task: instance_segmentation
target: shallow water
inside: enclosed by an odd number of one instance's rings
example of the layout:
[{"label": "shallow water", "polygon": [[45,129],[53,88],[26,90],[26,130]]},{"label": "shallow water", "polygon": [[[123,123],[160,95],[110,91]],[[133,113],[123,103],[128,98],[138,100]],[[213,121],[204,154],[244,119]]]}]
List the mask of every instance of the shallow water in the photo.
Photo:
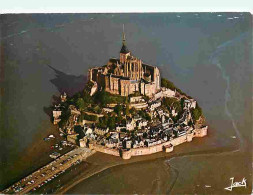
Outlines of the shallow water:
[{"label": "shallow water", "polygon": [[[234,177],[239,181],[245,176],[250,186],[252,174],[251,166],[252,144],[252,36],[251,16],[247,13],[222,13],[222,17],[217,17],[218,13],[202,13],[197,16],[192,13],[180,14],[180,18],[175,16],[179,14],[61,14],[31,15],[9,15],[1,16],[1,47],[4,55],[4,75],[2,73],[4,93],[1,99],[1,182],[1,189],[26,172],[31,165],[23,166],[24,171],[20,170],[18,164],[26,163],[26,159],[19,160],[39,134],[43,135],[46,129],[52,128],[49,122],[48,107],[53,100],[53,96],[65,91],[70,94],[81,89],[85,82],[88,68],[94,66],[105,64],[109,57],[118,57],[121,44],[122,23],[125,27],[128,48],[133,54],[149,64],[157,65],[161,70],[163,76],[173,81],[177,86],[197,100],[202,108],[207,120],[210,130],[208,137],[201,140],[195,140],[190,144],[190,148],[182,146],[174,152],[180,154],[199,150],[198,154],[182,157],[176,157],[169,161],[157,160],[152,162],[124,165],[124,169],[116,167],[105,171],[82,182],[68,192],[75,193],[168,193],[224,193],[224,187],[229,184],[229,177]],[[168,167],[171,175],[164,174],[163,168]],[[233,192],[248,193],[248,189]],[[238,16],[238,19],[228,20],[231,16]],[[209,184],[210,188],[202,187]],[[215,149],[213,154],[208,153]],[[236,139],[231,138],[236,135]]]}]

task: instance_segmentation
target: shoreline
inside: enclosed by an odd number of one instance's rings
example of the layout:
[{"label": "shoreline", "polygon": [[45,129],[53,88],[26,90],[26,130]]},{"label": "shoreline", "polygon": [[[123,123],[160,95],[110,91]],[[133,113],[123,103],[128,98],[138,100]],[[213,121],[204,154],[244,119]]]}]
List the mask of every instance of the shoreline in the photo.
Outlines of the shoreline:
[{"label": "shoreline", "polygon": [[[99,155],[103,158],[104,155],[108,155],[109,154],[105,154],[98,152],[97,152],[88,158],[86,162],[90,163],[90,164],[87,168],[87,172],[85,172],[78,177],[77,180],[73,181],[73,183],[66,184],[56,191],[56,193],[63,194],[64,194],[82,182],[90,178],[95,175],[103,172],[114,167],[121,166],[123,166],[131,164],[138,163],[164,159],[165,160],[170,160],[175,158],[176,157],[180,157],[198,155],[214,155],[228,153],[227,155],[230,155],[229,154],[237,151],[237,146],[234,147],[221,148],[215,149],[198,151],[188,152],[184,152],[179,154],[175,153],[170,153],[160,152],[152,155],[148,155],[139,157],[135,157],[132,159],[128,160],[124,160],[118,159],[119,160],[113,159],[117,161],[115,162],[111,162],[108,164],[104,164],[100,165],[95,163],[97,162],[95,161],[99,161]],[[169,162],[168,164],[166,163],[167,166],[170,167]],[[89,162],[90,160],[95,162]],[[96,158],[94,159],[91,158]]]},{"label": "shoreline", "polygon": [[[23,150],[23,151],[19,153],[20,154],[15,158],[20,160],[16,163],[14,159],[15,165],[13,169],[11,165],[8,165],[5,170],[4,168],[2,173],[6,175],[5,180],[2,180],[1,187],[0,191],[4,190],[14,184],[18,181],[24,178],[37,170],[53,161],[54,160],[48,156],[54,151],[58,151],[56,149],[51,149],[50,146],[60,142],[60,141],[64,139],[59,135],[58,130],[51,123],[47,123],[49,124],[49,126],[45,125],[45,132],[41,131],[37,132],[33,137],[31,145]],[[63,150],[59,152],[63,155],[73,149],[73,148],[68,146],[64,148],[63,149]],[[51,134],[55,135],[55,139],[51,139],[50,141],[44,141],[45,135],[47,136]]]},{"label": "shoreline", "polygon": [[[115,167],[119,165],[127,165],[135,163],[144,162],[150,161],[158,159],[171,159],[177,157],[188,155],[204,154],[215,153],[222,153],[228,151],[232,151],[234,147],[230,146],[226,148],[217,148],[219,149],[209,147],[206,141],[213,135],[208,135],[200,139],[195,139],[191,142],[187,142],[183,144],[176,147],[175,151],[170,153],[160,152],[153,154],[132,157],[132,158],[128,160],[124,160],[120,157],[117,157],[110,155],[97,152],[82,162],[84,162],[89,164],[87,168],[84,172],[77,176],[77,180],[73,180],[71,183],[71,179],[69,183],[64,184],[54,192],[58,193],[63,194],[70,190],[83,181],[91,177],[108,169]],[[199,152],[198,145],[203,147],[203,143],[207,148]],[[191,145],[190,150],[187,149],[189,145]],[[100,164],[104,159],[106,159],[104,163]],[[193,151],[197,148],[197,151]],[[68,177],[70,176],[65,176]]]},{"label": "shoreline", "polygon": [[[80,183],[81,182],[93,176],[106,170],[110,168],[115,167],[119,165],[120,165],[122,164],[117,164],[115,165],[111,165],[111,166],[109,165],[101,169],[96,171],[84,176],[85,177],[81,176],[80,177],[79,179],[74,181],[74,183],[70,184],[63,189],[61,192],[61,190],[59,191],[55,191],[60,194],[64,194],[69,190]],[[89,167],[88,168],[89,170]]]}]

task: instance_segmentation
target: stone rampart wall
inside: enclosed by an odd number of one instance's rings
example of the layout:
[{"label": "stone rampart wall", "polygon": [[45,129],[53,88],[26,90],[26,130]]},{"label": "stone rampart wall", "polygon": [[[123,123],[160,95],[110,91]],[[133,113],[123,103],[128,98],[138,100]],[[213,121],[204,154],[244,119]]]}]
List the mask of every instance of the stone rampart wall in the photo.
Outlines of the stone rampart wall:
[{"label": "stone rampart wall", "polygon": [[82,112],[88,115],[91,115],[96,116],[100,118],[104,116],[103,114],[98,114],[90,112],[84,111],[86,112]]},{"label": "stone rampart wall", "polygon": [[120,156],[119,151],[116,149],[111,149],[104,146],[99,145],[95,144],[89,144],[89,148],[92,149],[96,150],[96,151],[112,155],[116,156]]},{"label": "stone rampart wall", "polygon": [[[167,146],[171,144],[174,146],[181,144],[185,142],[189,142],[192,141],[193,135],[194,134],[187,134],[182,136],[166,142],[153,146],[148,147],[136,148],[130,149],[129,151],[123,151],[122,157],[123,159],[127,159],[131,158],[131,156],[147,155],[152,154],[163,151],[164,146]],[[125,152],[128,154],[124,155]]]},{"label": "stone rampart wall", "polygon": [[[123,150],[122,153],[122,158],[125,159],[129,159],[133,156],[147,155],[152,154],[163,151],[164,146],[168,146],[168,145],[172,144],[173,147],[186,142],[191,142],[193,138],[194,137],[202,137],[206,135],[207,135],[207,126],[204,127],[196,130],[198,132],[194,135],[194,133],[184,135],[169,141],[153,146],[147,147],[136,148],[132,148],[129,150]],[[90,144],[90,148],[95,150],[99,152],[104,152],[102,153],[110,154],[116,156],[120,156],[120,151],[119,153],[118,149],[111,149],[104,146],[94,144]],[[167,152],[169,151],[173,151],[173,149],[171,150],[167,150]]]},{"label": "stone rampart wall", "polygon": [[195,130],[196,134],[195,133],[195,137],[203,137],[207,135],[208,127],[209,126],[204,126],[200,128]]},{"label": "stone rampart wall", "polygon": [[129,105],[130,108],[135,107],[133,108],[140,109],[148,107],[148,104],[147,103],[133,103]]}]

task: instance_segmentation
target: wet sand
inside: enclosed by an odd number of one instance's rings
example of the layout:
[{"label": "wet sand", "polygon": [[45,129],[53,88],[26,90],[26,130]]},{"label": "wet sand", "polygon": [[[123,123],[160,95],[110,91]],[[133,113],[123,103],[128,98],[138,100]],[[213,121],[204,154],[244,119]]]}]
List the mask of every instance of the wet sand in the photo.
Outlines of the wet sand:
[{"label": "wet sand", "polygon": [[[19,156],[15,156],[18,160],[18,162],[14,165],[9,168],[11,169],[3,169],[1,170],[2,174],[3,177],[4,174],[4,178],[1,182],[1,185],[7,187],[8,187],[12,184],[25,177],[36,170],[54,160],[48,156],[54,151],[58,152],[61,154],[67,153],[68,151],[72,150],[72,148],[68,146],[67,147],[63,147],[63,150],[59,151],[58,149],[51,149],[51,145],[58,143],[62,140],[65,140],[59,134],[59,133],[55,126],[51,125],[51,127],[45,130],[47,131],[43,132],[40,132],[34,135],[34,140],[30,147],[29,147]],[[43,138],[47,136],[51,134],[55,135],[55,139],[52,139],[48,141],[44,141]]]},{"label": "wet sand", "polygon": [[[62,192],[73,193],[145,193],[197,193],[201,194],[208,193],[216,194],[227,193],[223,188],[228,186],[230,177],[235,177],[235,181],[240,181],[244,176],[247,180],[247,189],[240,188],[234,189],[232,193],[240,193],[245,194],[250,192],[252,173],[252,41],[252,17],[249,13],[237,14],[241,18],[227,21],[226,17],[232,17],[235,13],[222,13],[223,17],[216,17],[216,13],[202,13],[197,18],[192,14],[182,14],[181,18],[177,18],[176,14],[118,14],[49,15],[19,15],[4,17],[1,45],[4,50],[4,93],[1,110],[4,114],[0,121],[1,129],[1,188],[6,187],[27,174],[50,161],[48,155],[51,151],[49,143],[45,143],[41,140],[52,132],[56,132],[49,120],[48,107],[52,103],[53,96],[65,91],[69,93],[82,88],[88,67],[104,64],[109,57],[117,56],[121,45],[121,26],[123,22],[126,26],[127,43],[131,51],[146,62],[160,67],[163,76],[174,82],[177,87],[196,99],[202,108],[210,128],[208,136],[176,147],[174,152],[170,154],[160,153],[153,155],[133,158],[129,161],[103,154],[97,153],[88,159],[89,167],[79,168],[85,172],[79,174],[73,170],[73,175],[66,173],[65,177],[71,182],[62,182],[66,187],[79,180],[84,180],[72,188],[61,188]],[[210,184],[210,188],[203,187]]]},{"label": "wet sand", "polygon": [[[221,153],[225,151],[232,151],[236,149],[232,147],[228,148],[217,149],[213,148],[213,150],[202,151],[198,149],[201,145],[205,147],[205,142],[208,138],[202,138],[203,140],[198,143],[196,137],[192,143],[186,143],[175,147],[172,153],[161,152],[151,155],[137,157],[133,157],[129,160],[123,160],[119,157],[112,156],[101,153],[97,153],[87,159],[88,163],[98,166],[89,173],[85,172],[80,177],[76,178],[74,183],[67,185],[58,192],[70,194],[78,193],[81,191],[87,193],[137,193],[166,193],[177,178],[175,171],[167,161],[169,159],[173,159],[173,158],[187,155],[192,156],[190,155]],[[92,185],[97,182],[100,184],[96,187]],[[121,185],[115,186],[115,182],[120,182]],[[110,186],[110,182],[112,186],[107,188],[106,186]],[[151,189],[151,184],[155,185]],[[128,187],[124,189],[124,185]]]},{"label": "wet sand", "polygon": [[[97,153],[86,160],[94,167],[88,167],[80,176],[76,178],[57,191],[59,193],[73,194],[83,192],[91,194],[104,193],[142,193],[146,194],[161,193],[184,194],[191,192],[192,193],[218,194],[227,192],[223,189],[231,184],[229,178],[234,177],[239,181],[244,177],[248,179],[246,189],[239,189],[233,190],[233,194],[249,194],[252,188],[251,181],[251,175],[250,158],[247,152],[242,153],[238,150],[238,146],[217,148],[214,146],[212,150],[205,145],[208,138],[202,141],[201,145],[198,145],[196,139],[191,143],[175,147],[175,151],[171,153],[166,153],[162,152],[148,156],[134,157],[126,162],[120,158],[100,153]],[[199,146],[203,149],[206,147],[209,150],[199,150]],[[234,158],[237,159],[235,164]],[[211,186],[210,188],[205,186]]]}]

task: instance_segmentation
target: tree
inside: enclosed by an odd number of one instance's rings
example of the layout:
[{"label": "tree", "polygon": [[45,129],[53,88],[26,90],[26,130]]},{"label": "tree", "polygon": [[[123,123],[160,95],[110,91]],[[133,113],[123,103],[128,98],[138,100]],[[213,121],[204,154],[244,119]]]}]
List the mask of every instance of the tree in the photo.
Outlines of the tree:
[{"label": "tree", "polygon": [[118,104],[114,107],[114,111],[117,115],[121,115],[121,113],[123,110],[123,106],[119,104]]},{"label": "tree", "polygon": [[93,121],[97,121],[98,119],[99,118],[95,115],[92,115],[84,114],[84,119],[86,120]]},{"label": "tree", "polygon": [[165,97],[167,98],[164,98],[162,103],[169,109],[172,107],[173,107],[175,108],[177,112],[181,112],[183,109],[181,102],[180,102],[175,98]]},{"label": "tree", "polygon": [[126,125],[126,119],[122,119],[121,124]]},{"label": "tree", "polygon": [[110,130],[111,130],[115,129],[116,125],[115,120],[115,116],[111,116],[111,118],[110,116],[107,122],[107,124]]},{"label": "tree", "polygon": [[84,91],[86,91],[88,93],[92,92],[91,91],[91,89],[94,85],[94,83],[90,81],[89,81],[85,84]]},{"label": "tree", "polygon": [[127,103],[124,111],[124,114],[128,116],[129,114],[129,103]]},{"label": "tree", "polygon": [[81,114],[78,119],[78,122],[81,123],[82,123],[84,119],[84,116],[85,115]]},{"label": "tree", "polygon": [[191,112],[194,123],[202,116],[202,109],[198,106],[200,105],[196,104],[196,108],[195,109],[191,109]]},{"label": "tree", "polygon": [[199,112],[201,116],[203,114],[202,111],[201,107],[197,104],[199,103],[196,103],[196,108]]},{"label": "tree", "polygon": [[181,94],[187,95],[184,93],[178,88],[174,85],[174,83],[164,78],[162,78],[161,81],[161,87],[169,88],[170,89],[174,91],[175,90]]},{"label": "tree", "polygon": [[171,107],[176,101],[177,103],[177,99],[175,98],[168,97],[164,98],[162,103],[166,106],[169,107]]},{"label": "tree", "polygon": [[84,110],[85,106],[85,102],[84,102],[83,98],[78,98],[76,103],[77,107],[81,110]]},{"label": "tree", "polygon": [[137,111],[133,106],[130,110],[130,112],[132,115],[136,114]]},{"label": "tree", "polygon": [[181,108],[185,108],[184,107],[185,98],[183,98],[185,97],[181,98],[180,102],[181,106]]},{"label": "tree", "polygon": [[98,127],[103,128],[107,128],[107,126],[108,116],[106,115],[101,118],[99,118],[99,122],[97,124]]},{"label": "tree", "polygon": [[89,93],[85,90],[83,92],[83,96],[82,96],[86,106],[89,104],[93,103],[93,100]]},{"label": "tree", "polygon": [[138,114],[143,118],[145,118],[145,112],[143,110],[139,110]]},{"label": "tree", "polygon": [[60,128],[63,128],[66,124],[69,119],[69,118],[71,114],[70,110],[67,108],[65,108],[62,112],[61,116],[60,117],[61,120],[60,121],[58,124]]},{"label": "tree", "polygon": [[128,104],[129,102],[128,97],[124,97],[124,104]]},{"label": "tree", "polygon": [[133,97],[140,96],[141,95],[139,91],[135,91],[135,92],[129,95],[129,97]]},{"label": "tree", "polygon": [[97,113],[101,113],[102,109],[97,105],[93,106],[95,107],[91,107],[93,108],[93,112]]},{"label": "tree", "polygon": [[96,102],[97,103],[103,105],[101,106],[105,106],[110,103],[111,103],[111,101],[110,94],[104,90],[100,91],[98,91],[95,95],[94,97]]},{"label": "tree", "polygon": [[161,81],[161,87],[165,87],[171,89],[171,90],[175,90],[176,88],[173,82],[170,81],[164,78],[162,78]]},{"label": "tree", "polygon": [[151,116],[147,113],[146,112],[145,118],[146,120],[151,121]]},{"label": "tree", "polygon": [[182,106],[181,108],[181,103],[178,101],[177,101],[173,103],[173,106],[177,112],[182,112],[183,110]]},{"label": "tree", "polygon": [[191,119],[188,123],[189,126],[193,126],[192,120]]},{"label": "tree", "polygon": [[146,102],[148,102],[150,99],[148,96],[144,95],[143,97]]},{"label": "tree", "polygon": [[117,123],[120,123],[121,122],[123,118],[121,114],[119,114],[116,118]]}]

